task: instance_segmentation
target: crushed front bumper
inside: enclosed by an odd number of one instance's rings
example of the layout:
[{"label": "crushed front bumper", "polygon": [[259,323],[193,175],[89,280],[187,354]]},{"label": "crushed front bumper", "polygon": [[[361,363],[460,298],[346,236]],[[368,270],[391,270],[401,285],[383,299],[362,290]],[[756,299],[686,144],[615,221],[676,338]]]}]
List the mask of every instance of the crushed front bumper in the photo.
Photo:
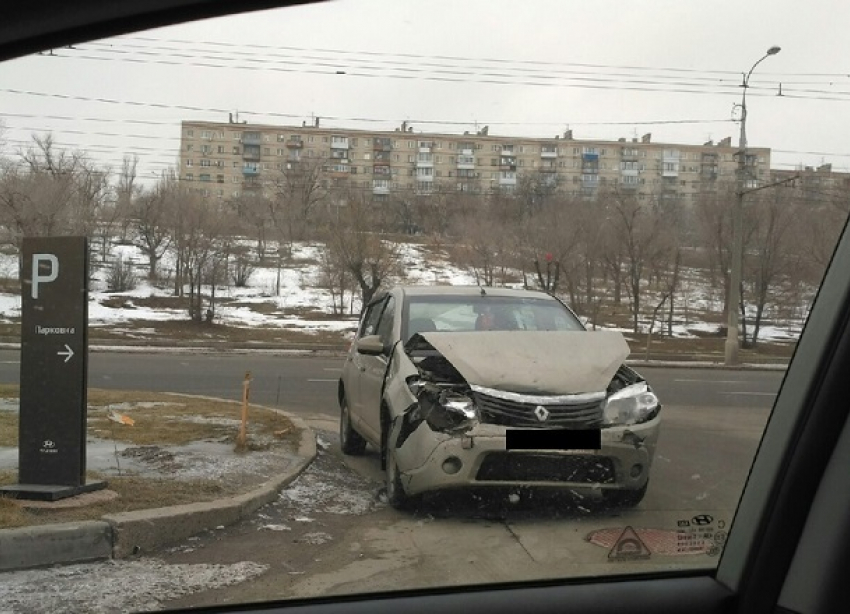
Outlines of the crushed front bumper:
[{"label": "crushed front bumper", "polygon": [[658,436],[660,419],[656,417],[643,424],[601,429],[602,445],[600,450],[506,450],[506,427],[480,424],[462,435],[451,435],[433,431],[424,421],[394,450],[405,492],[410,495],[443,489],[518,486],[555,488],[601,493],[605,490],[637,490],[645,485],[654,456]]}]

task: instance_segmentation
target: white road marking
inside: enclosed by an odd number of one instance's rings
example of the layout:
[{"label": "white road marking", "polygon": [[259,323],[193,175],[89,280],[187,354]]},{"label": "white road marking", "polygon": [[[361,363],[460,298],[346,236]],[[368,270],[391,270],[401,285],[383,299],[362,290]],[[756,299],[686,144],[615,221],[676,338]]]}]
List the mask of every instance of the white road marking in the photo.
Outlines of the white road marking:
[{"label": "white road marking", "polygon": [[705,383],[728,384],[745,384],[749,382],[743,380],[720,380],[698,379],[674,379],[674,382],[697,383]]},{"label": "white road marking", "polygon": [[341,372],[343,369],[340,367],[336,367],[334,368],[325,368],[322,370],[326,371]]},{"label": "white road marking", "polygon": [[308,382],[338,382],[339,380],[335,378],[336,379],[307,379]]},{"label": "white road marking", "polygon": [[775,396],[779,393],[773,392],[725,392],[721,394],[730,395],[742,395],[763,396]]}]

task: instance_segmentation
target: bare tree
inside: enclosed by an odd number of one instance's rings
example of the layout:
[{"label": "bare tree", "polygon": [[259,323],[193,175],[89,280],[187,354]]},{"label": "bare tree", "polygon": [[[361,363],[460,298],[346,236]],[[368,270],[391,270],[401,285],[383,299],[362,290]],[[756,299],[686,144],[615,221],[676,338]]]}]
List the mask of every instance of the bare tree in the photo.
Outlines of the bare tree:
[{"label": "bare tree", "polygon": [[131,201],[131,217],[134,221],[135,229],[134,243],[148,259],[148,279],[157,280],[159,262],[171,244],[172,230],[169,226],[173,218],[173,210],[183,194],[176,176],[173,170],[160,178],[156,185],[149,189],[140,191],[137,197]]},{"label": "bare tree", "polygon": [[3,161],[0,170],[0,224],[8,230],[12,242],[18,247],[23,236],[53,236],[63,234],[93,235],[100,211],[106,202],[108,194],[108,174],[87,160],[82,153],[60,150],[55,146],[52,135],[33,136],[33,145],[25,150],[19,151],[15,159]]},{"label": "bare tree", "polygon": [[[215,286],[226,275],[227,269],[226,259],[230,251],[230,243],[233,220],[229,213],[229,209],[216,201],[209,201],[184,193],[180,201],[180,240],[183,265],[183,274],[189,286],[189,299],[188,312],[190,319],[199,322],[204,321],[211,322],[215,312]],[[204,302],[203,287],[205,283],[209,286],[207,309],[203,310]]]},{"label": "bare tree", "polygon": [[639,332],[638,322],[642,307],[643,287],[648,272],[656,261],[670,251],[665,240],[665,231],[676,224],[670,224],[672,211],[663,205],[661,199],[640,199],[631,194],[624,194],[615,190],[611,192],[609,203],[612,227],[615,239],[622,243],[627,283],[626,287],[629,294],[633,329],[635,333]]},{"label": "bare tree", "polygon": [[232,199],[229,204],[235,214],[241,229],[250,232],[256,242],[257,261],[261,265],[265,263],[268,235],[272,222],[273,202],[260,194],[249,194],[243,193],[238,197]]},{"label": "bare tree", "polygon": [[141,187],[137,183],[138,156],[124,156],[120,170],[118,174],[115,189],[115,204],[111,215],[108,219],[108,227],[117,229],[117,236],[120,243],[129,240],[129,234],[134,218],[134,201],[141,191]]},{"label": "bare tree", "polygon": [[323,168],[325,160],[321,158],[303,158],[287,162],[273,181],[275,194],[274,198],[269,204],[272,223],[279,229],[280,234],[287,237],[291,249],[292,242],[304,238],[308,226],[314,213],[321,203],[326,200],[328,192],[327,182],[323,177]]},{"label": "bare tree", "polygon": [[385,225],[380,206],[374,206],[370,198],[361,192],[352,190],[347,200],[348,205],[340,211],[339,219],[333,219],[328,222],[326,247],[348,272],[359,287],[363,304],[368,303],[377,290],[388,280],[402,275],[399,246],[385,239],[383,232]]},{"label": "bare tree", "polygon": [[[765,309],[774,292],[778,292],[783,281],[791,279],[799,269],[791,250],[791,243],[796,240],[792,232],[798,226],[799,210],[790,200],[787,192],[775,189],[767,192],[759,199],[752,199],[747,205],[747,221],[752,230],[746,245],[745,269],[752,288],[752,298],[755,309],[754,327],[750,342],[753,346],[757,344]],[[747,344],[746,329],[744,329],[744,343]]]},{"label": "bare tree", "polygon": [[709,264],[709,274],[713,287],[721,283],[723,290],[723,322],[727,320],[730,283],[730,270],[732,243],[732,215],[735,202],[734,184],[730,183],[719,187],[715,192],[702,194],[696,204],[696,213],[697,235],[701,246],[707,251]]}]

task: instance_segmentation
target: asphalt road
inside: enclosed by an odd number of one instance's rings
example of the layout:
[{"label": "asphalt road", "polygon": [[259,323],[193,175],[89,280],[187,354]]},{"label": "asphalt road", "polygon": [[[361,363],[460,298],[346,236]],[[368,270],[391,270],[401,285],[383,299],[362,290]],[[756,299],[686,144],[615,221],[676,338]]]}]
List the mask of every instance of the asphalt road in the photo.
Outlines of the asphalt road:
[{"label": "asphalt road", "polygon": [[[363,457],[342,457],[336,432],[336,384],[343,360],[337,357],[295,356],[92,353],[88,378],[91,387],[183,392],[239,399],[245,370],[252,372],[252,401],[282,407],[301,415],[319,435],[320,456],[304,475],[279,495],[278,500],[233,526],[212,530],[161,551],[142,554],[138,561],[155,582],[164,582],[175,569],[203,569],[206,564],[239,565],[246,561],[266,569],[261,575],[225,588],[198,591],[167,603],[165,607],[184,607],[425,587],[711,567],[717,564],[719,550],[682,553],[677,531],[686,523],[708,540],[699,543],[722,545],[783,373],[766,371],[675,368],[641,368],[664,402],[662,429],[647,495],[636,510],[608,510],[586,499],[522,497],[518,503],[503,494],[481,499],[465,495],[427,498],[414,512],[397,512],[383,502],[383,476],[376,451],[369,448]],[[653,550],[649,557],[610,558],[628,526]],[[0,355],[0,383],[19,381],[18,352],[2,351]]]},{"label": "asphalt road", "polygon": [[[309,355],[275,356],[264,354],[229,354],[203,355],[158,353],[154,354],[96,352],[89,355],[89,386],[100,388],[177,392],[205,395],[237,400],[241,399],[243,379],[247,371],[252,375],[251,400],[256,403],[282,407],[300,414],[320,414],[333,415],[337,413],[336,389],[343,362],[342,357],[321,357]],[[639,370],[654,388],[665,406],[763,408],[771,406],[782,380],[783,372],[769,371],[646,367]],[[0,350],[0,383],[18,383],[20,374],[19,351]]]}]

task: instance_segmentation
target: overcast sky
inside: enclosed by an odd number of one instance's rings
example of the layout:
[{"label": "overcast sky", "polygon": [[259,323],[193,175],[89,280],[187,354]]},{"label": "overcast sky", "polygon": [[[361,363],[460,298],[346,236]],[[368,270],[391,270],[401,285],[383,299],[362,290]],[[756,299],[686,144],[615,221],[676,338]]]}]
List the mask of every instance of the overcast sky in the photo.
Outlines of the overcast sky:
[{"label": "overcast sky", "polygon": [[181,119],[226,121],[229,111],[250,122],[297,125],[317,114],[324,126],[390,130],[407,119],[415,130],[457,133],[490,125],[490,134],[553,136],[571,127],[576,139],[614,139],[652,133],[654,142],[697,144],[730,136],[737,145],[742,75],[775,44],[783,50],[760,64],[751,78],[747,100],[749,145],[772,148],[774,169],[831,162],[836,170],[850,171],[850,42],[845,30],[850,21],[850,4],[844,0],[717,0],[593,1],[535,0],[524,3],[489,0],[342,0],[206,21],[93,42],[0,64],[0,117],[5,125],[5,154],[11,154],[35,132],[51,131],[59,143],[89,151],[94,159],[117,166],[124,154],[139,154],[143,175],[150,177],[177,159]]}]

